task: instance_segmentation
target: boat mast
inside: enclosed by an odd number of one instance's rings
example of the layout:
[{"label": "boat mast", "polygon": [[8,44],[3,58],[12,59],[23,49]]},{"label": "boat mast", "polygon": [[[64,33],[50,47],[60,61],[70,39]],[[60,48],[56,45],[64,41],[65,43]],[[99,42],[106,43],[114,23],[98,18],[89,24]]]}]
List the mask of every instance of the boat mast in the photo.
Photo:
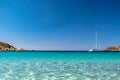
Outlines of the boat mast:
[{"label": "boat mast", "polygon": [[95,48],[97,51],[98,47],[98,34],[96,30],[96,43]]}]

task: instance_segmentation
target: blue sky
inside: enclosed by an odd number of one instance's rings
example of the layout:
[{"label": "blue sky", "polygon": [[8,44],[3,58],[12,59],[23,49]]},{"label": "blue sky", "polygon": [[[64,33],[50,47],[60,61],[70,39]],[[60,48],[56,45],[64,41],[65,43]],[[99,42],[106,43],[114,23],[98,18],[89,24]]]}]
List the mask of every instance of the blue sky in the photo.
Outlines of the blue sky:
[{"label": "blue sky", "polygon": [[103,49],[109,46],[119,46],[120,44],[120,36],[119,38],[120,30],[120,1],[118,0],[0,0],[0,41],[6,42],[9,43],[17,48],[22,47],[26,49],[30,49],[49,50],[87,50],[94,47],[95,45],[95,32],[98,31],[99,41],[100,45],[100,49]]}]

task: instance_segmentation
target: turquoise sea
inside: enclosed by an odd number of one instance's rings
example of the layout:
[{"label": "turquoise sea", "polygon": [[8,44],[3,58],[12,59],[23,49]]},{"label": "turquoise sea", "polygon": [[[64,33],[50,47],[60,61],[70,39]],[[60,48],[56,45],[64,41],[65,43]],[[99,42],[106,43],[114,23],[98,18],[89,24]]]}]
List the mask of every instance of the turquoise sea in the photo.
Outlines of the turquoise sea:
[{"label": "turquoise sea", "polygon": [[0,52],[0,80],[120,80],[120,52],[59,52],[55,51],[57,52]]}]

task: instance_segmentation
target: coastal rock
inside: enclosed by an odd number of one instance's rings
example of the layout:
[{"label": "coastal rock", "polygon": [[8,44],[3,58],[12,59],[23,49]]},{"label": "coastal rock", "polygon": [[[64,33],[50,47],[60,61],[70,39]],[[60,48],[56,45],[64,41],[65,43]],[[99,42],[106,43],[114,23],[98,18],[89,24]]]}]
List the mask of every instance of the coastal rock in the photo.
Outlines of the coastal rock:
[{"label": "coastal rock", "polygon": [[25,49],[24,48],[20,48],[16,51],[25,51]]},{"label": "coastal rock", "polygon": [[120,51],[120,46],[115,46],[117,47],[109,47],[104,50],[106,51]]},{"label": "coastal rock", "polygon": [[1,42],[0,43],[0,51],[16,51],[17,49],[11,45],[7,43]]}]

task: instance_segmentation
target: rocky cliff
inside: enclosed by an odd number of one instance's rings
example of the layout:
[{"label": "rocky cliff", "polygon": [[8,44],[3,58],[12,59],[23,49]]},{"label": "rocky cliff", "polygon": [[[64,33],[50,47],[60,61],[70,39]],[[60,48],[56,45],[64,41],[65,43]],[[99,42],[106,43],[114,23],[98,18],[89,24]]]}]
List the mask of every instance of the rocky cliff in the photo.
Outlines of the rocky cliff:
[{"label": "rocky cliff", "polygon": [[2,42],[0,42],[0,51],[16,51],[17,49],[9,44]]}]

